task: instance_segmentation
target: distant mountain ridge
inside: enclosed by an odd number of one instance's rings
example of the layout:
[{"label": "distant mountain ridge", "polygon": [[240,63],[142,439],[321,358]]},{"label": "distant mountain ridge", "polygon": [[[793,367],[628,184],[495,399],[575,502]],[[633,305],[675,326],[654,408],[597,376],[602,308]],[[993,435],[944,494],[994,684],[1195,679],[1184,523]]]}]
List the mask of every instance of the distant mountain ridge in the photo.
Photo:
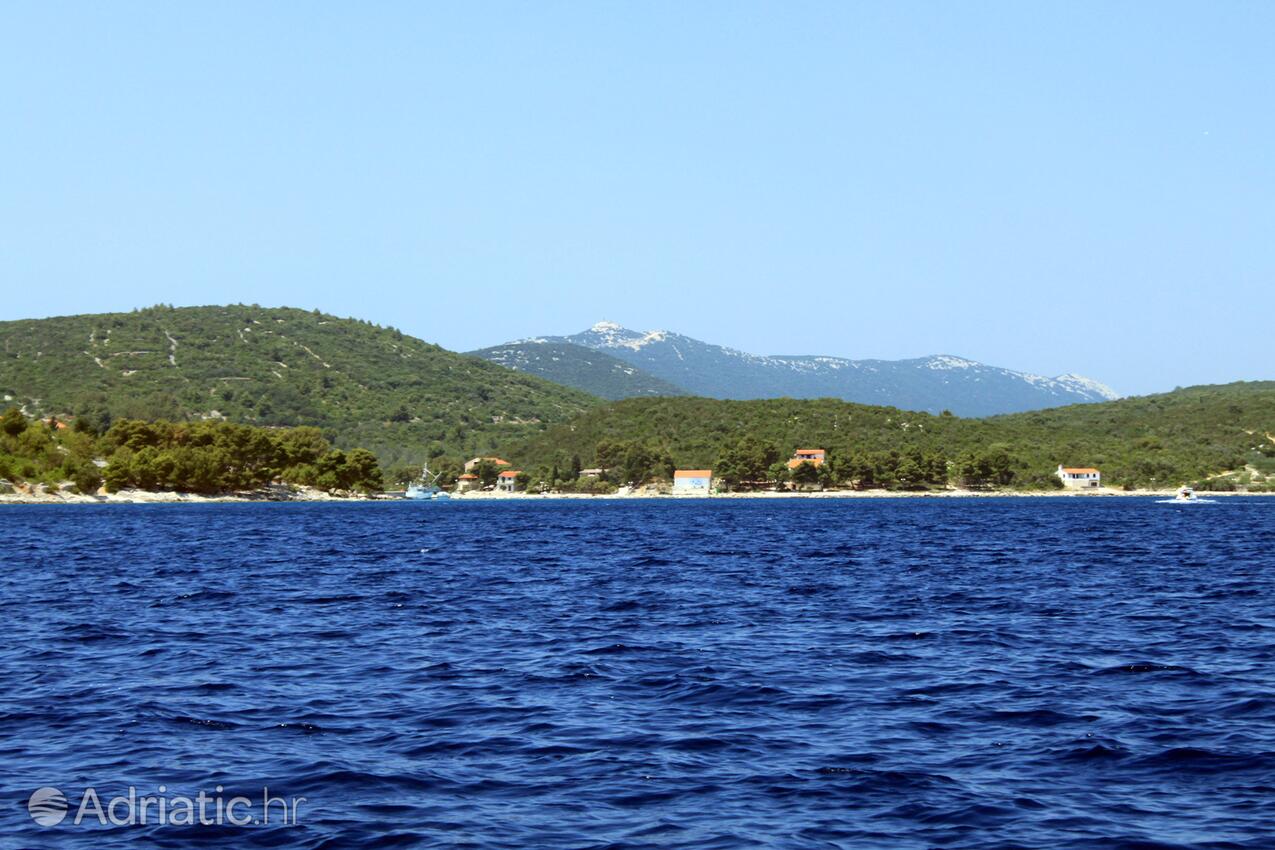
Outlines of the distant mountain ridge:
[{"label": "distant mountain ridge", "polygon": [[[519,359],[502,365],[533,372],[529,365],[538,361],[537,349],[568,345],[607,354],[690,394],[722,399],[805,398],[823,397],[937,413],[946,410],[962,416],[984,416],[1115,399],[1120,396],[1101,382],[1071,373],[1051,378],[983,364],[961,357],[941,355],[905,360],[856,360],[827,356],[759,356],[662,330],[639,332],[605,321],[575,335],[528,338],[509,344],[519,349]],[[559,362],[557,380],[577,387],[562,376],[570,370]]]},{"label": "distant mountain ridge", "polygon": [[566,342],[537,341],[513,342],[474,351],[469,354],[511,369],[527,373],[610,400],[637,397],[689,395],[687,391],[603,351]]}]

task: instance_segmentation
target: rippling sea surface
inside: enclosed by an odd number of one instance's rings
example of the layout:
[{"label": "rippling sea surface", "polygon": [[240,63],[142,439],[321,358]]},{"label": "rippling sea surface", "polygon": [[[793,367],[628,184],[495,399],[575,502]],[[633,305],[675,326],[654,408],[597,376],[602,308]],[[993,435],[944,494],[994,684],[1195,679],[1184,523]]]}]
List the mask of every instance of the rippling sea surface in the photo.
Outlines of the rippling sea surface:
[{"label": "rippling sea surface", "polygon": [[[1141,499],[1033,499],[767,500],[9,507],[0,510],[4,544],[0,580],[0,847],[95,848],[123,846],[593,848],[1275,848],[1275,499],[1229,498],[1212,505],[1172,506]],[[295,826],[71,823],[86,786],[106,801],[132,787],[140,794],[213,794],[302,798]],[[39,827],[28,813],[27,798],[40,786],[58,787],[71,802],[61,825]]]}]

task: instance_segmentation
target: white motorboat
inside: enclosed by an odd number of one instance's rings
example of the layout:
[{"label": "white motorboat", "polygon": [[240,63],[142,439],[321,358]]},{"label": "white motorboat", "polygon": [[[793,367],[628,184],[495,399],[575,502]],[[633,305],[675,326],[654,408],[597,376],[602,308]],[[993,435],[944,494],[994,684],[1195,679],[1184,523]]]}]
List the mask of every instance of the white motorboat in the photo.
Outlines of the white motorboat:
[{"label": "white motorboat", "polygon": [[1159,503],[1166,504],[1181,504],[1212,503],[1216,500],[1200,498],[1190,486],[1182,486],[1177,492],[1174,498],[1168,499],[1158,500]]}]

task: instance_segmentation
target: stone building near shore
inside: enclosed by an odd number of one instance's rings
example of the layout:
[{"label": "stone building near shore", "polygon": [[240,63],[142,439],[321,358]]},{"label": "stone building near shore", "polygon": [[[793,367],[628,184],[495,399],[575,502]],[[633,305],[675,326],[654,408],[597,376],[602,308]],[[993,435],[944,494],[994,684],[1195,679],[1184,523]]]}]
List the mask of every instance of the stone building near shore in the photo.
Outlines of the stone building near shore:
[{"label": "stone building near shore", "polygon": [[474,457],[464,463],[464,471],[468,473],[472,471],[485,460],[498,467],[507,467],[512,466],[510,462],[504,459],[497,457]]}]

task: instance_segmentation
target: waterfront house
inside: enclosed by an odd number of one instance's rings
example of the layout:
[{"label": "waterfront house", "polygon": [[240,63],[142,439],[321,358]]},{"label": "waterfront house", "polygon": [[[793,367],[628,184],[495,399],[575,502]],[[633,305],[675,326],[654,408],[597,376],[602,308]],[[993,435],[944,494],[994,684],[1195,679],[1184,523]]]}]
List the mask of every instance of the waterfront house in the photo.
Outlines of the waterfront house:
[{"label": "waterfront house", "polygon": [[673,494],[706,494],[710,492],[712,481],[712,471],[705,469],[699,470],[678,470],[674,471]]},{"label": "waterfront house", "polygon": [[464,467],[464,472],[472,472],[482,461],[487,461],[498,467],[506,467],[511,466],[509,461],[496,457],[475,457],[465,462]]},{"label": "waterfront house", "polygon": [[1090,488],[1097,488],[1101,486],[1100,472],[1097,468],[1080,467],[1066,467],[1059,465],[1056,473],[1066,487],[1075,489]]},{"label": "waterfront house", "polygon": [[497,478],[496,489],[498,492],[513,493],[517,491],[517,477],[521,474],[521,470],[504,470],[499,473]]},{"label": "waterfront house", "polygon": [[478,476],[472,473],[464,473],[458,477],[455,488],[456,492],[461,493],[479,488],[479,480]]},{"label": "waterfront house", "polygon": [[595,479],[600,478],[604,475],[606,470],[602,468],[588,468],[584,469],[581,469],[579,473],[580,477],[591,478]]},{"label": "waterfront house", "polygon": [[826,451],[822,449],[797,449],[794,453],[792,457],[787,463],[788,469],[794,469],[804,463],[810,463],[816,467],[820,466],[825,462],[826,456]]}]

